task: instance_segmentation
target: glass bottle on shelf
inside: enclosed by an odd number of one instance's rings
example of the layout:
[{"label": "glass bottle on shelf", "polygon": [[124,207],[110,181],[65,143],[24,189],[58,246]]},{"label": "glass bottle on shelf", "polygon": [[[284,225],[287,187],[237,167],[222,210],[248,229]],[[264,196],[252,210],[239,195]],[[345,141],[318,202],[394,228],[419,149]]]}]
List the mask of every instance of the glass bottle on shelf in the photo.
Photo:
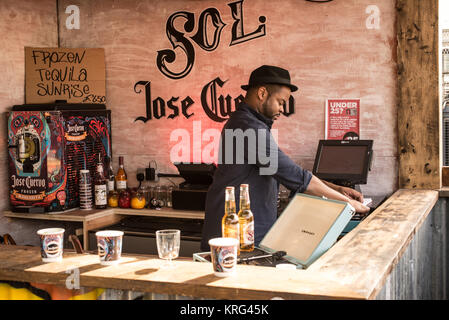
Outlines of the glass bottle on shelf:
[{"label": "glass bottle on shelf", "polygon": [[[225,194],[225,211],[224,215],[222,219],[222,237],[227,237],[234,238],[240,241],[240,229],[238,216],[236,212],[235,199],[235,191],[234,187],[226,187]],[[240,249],[238,245],[237,250],[240,255]]]},{"label": "glass bottle on shelf", "polygon": [[240,209],[238,215],[239,222],[240,228],[240,250],[249,252],[254,250],[254,218],[250,208],[249,185],[247,184],[240,184]]},{"label": "glass bottle on shelf", "polygon": [[104,169],[100,154],[99,153],[99,157],[94,178],[94,184],[95,204],[95,208],[98,209],[105,209],[107,205],[107,181],[104,175]]},{"label": "glass bottle on shelf", "polygon": [[105,176],[107,180],[107,184],[108,194],[112,191],[116,190],[115,189],[115,177],[112,164],[112,160],[110,157],[106,156],[105,159],[105,164],[106,168],[105,172]]},{"label": "glass bottle on shelf", "polygon": [[115,178],[116,186],[116,190],[119,192],[127,189],[127,176],[124,165],[124,158],[123,156],[119,156],[119,167],[116,174]]}]

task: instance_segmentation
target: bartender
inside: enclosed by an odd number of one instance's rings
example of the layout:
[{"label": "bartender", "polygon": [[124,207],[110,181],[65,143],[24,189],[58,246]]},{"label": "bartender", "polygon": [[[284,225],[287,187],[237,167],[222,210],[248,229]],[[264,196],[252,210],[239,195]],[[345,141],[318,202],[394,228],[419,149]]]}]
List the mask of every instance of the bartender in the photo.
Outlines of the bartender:
[{"label": "bartender", "polygon": [[[255,245],[257,246],[275,222],[277,217],[277,200],[279,184],[296,193],[302,193],[349,202],[357,212],[364,213],[368,212],[369,208],[362,204],[363,198],[362,194],[350,188],[335,185],[321,180],[291,160],[276,144],[271,133],[273,122],[279,118],[291,94],[298,89],[291,81],[289,72],[282,68],[274,66],[264,65],[251,72],[248,84],[240,87],[247,92],[244,100],[232,114],[224,126],[221,133],[219,159],[212,183],[207,194],[201,246],[202,251],[209,251],[208,241],[212,238],[221,237],[221,220],[224,214],[225,190],[226,186],[235,186],[236,210],[239,211],[239,188],[241,184],[249,184],[249,191],[255,226]],[[238,134],[245,134],[245,143],[236,143]]]}]

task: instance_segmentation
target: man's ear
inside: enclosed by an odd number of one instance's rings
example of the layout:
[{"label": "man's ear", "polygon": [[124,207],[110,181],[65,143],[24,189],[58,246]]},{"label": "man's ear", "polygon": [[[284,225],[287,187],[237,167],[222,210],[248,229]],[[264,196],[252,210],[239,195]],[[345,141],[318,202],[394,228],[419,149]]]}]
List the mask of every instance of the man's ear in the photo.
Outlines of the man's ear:
[{"label": "man's ear", "polygon": [[262,86],[260,86],[257,90],[257,96],[261,101],[265,99],[266,99],[267,94],[268,96],[268,91],[266,87]]}]

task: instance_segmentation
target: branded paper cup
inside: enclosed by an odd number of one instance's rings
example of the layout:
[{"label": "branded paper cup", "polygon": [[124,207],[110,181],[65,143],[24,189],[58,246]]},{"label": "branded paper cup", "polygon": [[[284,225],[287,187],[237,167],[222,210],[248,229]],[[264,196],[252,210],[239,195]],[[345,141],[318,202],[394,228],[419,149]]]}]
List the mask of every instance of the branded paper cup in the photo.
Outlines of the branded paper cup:
[{"label": "branded paper cup", "polygon": [[233,275],[235,272],[237,261],[237,248],[239,244],[238,240],[234,238],[214,238],[209,240],[209,245],[211,249],[211,257],[213,269],[215,275],[221,277],[225,277]]},{"label": "branded paper cup", "polygon": [[42,229],[36,231],[40,238],[41,256],[43,262],[53,262],[62,260],[63,250],[63,239],[65,230],[62,228],[48,228]]},{"label": "branded paper cup", "polygon": [[98,251],[99,258],[102,265],[109,265],[118,264],[120,260],[121,256],[122,246],[122,238],[124,233],[121,231],[109,230],[105,230],[96,232]]}]

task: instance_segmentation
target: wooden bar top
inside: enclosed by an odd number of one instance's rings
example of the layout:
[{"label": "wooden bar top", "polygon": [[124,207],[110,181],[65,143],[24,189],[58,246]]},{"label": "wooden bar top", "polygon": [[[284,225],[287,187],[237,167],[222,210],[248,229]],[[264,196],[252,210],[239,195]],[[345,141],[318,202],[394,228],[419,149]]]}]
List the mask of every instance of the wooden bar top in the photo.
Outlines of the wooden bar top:
[{"label": "wooden bar top", "polygon": [[85,286],[170,294],[219,299],[270,299],[276,297],[287,299],[371,299],[375,298],[416,232],[438,200],[438,191],[428,190],[399,190],[330,249],[306,270],[280,270],[275,268],[243,265],[237,265],[237,273],[234,277],[222,278],[214,277],[210,263],[196,262],[178,259],[174,261],[175,269],[169,270],[159,268],[163,261],[154,256],[125,255],[119,266],[103,266],[99,264],[97,256],[87,254],[79,255],[65,251],[63,261],[58,263],[41,263],[39,248],[12,246],[0,246],[0,279],[7,280],[37,282],[64,285],[68,275],[67,270],[76,267],[80,269],[80,285]]},{"label": "wooden bar top", "polygon": [[[344,286],[340,285],[331,279],[323,278],[323,275],[301,270],[280,270],[273,268],[259,267],[247,265],[238,265],[236,275],[228,278],[219,278],[214,275],[210,263],[195,262],[178,259],[173,261],[175,267],[171,269],[160,268],[164,261],[154,256],[136,255],[124,255],[120,264],[116,266],[106,266],[100,265],[98,256],[91,254],[76,254],[72,252],[64,252],[63,262],[42,263],[39,248],[33,247],[5,246],[0,245],[0,279],[53,284],[64,286],[69,275],[66,271],[76,267],[80,270],[80,286],[130,290],[142,292],[151,292],[220,299],[270,299],[274,297],[281,297],[285,299],[318,299],[339,297],[340,298],[361,298]],[[323,281],[329,285],[323,287]]]}]

